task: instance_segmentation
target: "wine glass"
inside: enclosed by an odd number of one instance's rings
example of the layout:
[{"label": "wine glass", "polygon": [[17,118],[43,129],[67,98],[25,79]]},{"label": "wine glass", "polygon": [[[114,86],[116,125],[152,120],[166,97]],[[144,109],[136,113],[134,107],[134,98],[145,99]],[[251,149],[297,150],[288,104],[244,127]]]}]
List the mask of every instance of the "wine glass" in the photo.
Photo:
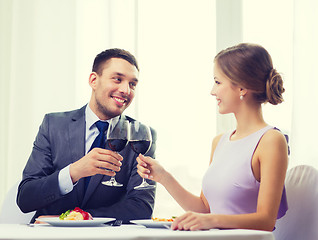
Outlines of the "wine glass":
[{"label": "wine glass", "polygon": [[[124,149],[128,142],[130,129],[129,128],[129,121],[127,120],[120,119],[116,118],[112,118],[110,121],[107,133],[106,145],[105,148],[117,152],[119,152]],[[102,184],[109,186],[121,187],[123,184],[117,182],[114,176],[113,176],[107,181],[103,181]]]},{"label": "wine glass", "polygon": [[[152,138],[151,131],[149,127],[149,126],[143,124],[137,121],[134,121],[130,123],[130,134],[129,145],[131,146],[132,150],[138,154],[143,154],[143,155],[148,152],[151,146],[152,142]],[[143,178],[141,184],[135,187],[134,188],[134,189],[139,190],[147,189],[151,189],[155,187],[155,185],[151,185],[147,183],[145,179]]]}]

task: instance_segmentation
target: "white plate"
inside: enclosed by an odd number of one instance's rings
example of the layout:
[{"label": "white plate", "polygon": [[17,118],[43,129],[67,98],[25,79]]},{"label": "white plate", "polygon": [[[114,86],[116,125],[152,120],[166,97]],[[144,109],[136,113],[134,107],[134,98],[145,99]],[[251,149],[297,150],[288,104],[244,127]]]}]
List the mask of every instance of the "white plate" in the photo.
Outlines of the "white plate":
[{"label": "white plate", "polygon": [[140,225],[142,225],[148,228],[170,228],[170,227],[172,223],[173,222],[163,221],[154,221],[150,219],[146,219],[148,220],[134,220],[130,221],[130,222]]},{"label": "white plate", "polygon": [[99,218],[97,217],[92,220],[61,220],[57,217],[54,217],[50,218],[41,218],[35,219],[39,221],[45,222],[53,226],[66,227],[87,227],[96,226],[113,221],[116,219],[114,218]]}]

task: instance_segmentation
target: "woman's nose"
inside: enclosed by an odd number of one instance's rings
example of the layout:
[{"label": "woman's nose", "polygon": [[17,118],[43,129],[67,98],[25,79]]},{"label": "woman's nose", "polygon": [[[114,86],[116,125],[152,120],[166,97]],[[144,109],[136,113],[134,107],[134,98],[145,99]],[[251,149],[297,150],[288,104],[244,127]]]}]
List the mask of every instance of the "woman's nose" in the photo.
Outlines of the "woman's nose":
[{"label": "woman's nose", "polygon": [[215,90],[216,85],[214,84],[210,92],[210,93],[212,96],[216,96],[216,88]]}]

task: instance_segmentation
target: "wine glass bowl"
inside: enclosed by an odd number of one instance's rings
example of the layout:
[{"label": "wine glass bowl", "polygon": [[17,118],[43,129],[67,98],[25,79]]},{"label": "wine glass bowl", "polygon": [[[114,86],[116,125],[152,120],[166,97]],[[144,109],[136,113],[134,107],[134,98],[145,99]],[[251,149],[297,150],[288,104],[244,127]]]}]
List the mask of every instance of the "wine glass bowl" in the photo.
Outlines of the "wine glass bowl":
[{"label": "wine glass bowl", "polygon": [[127,144],[128,140],[120,139],[109,139],[109,140],[107,139],[106,143],[108,146],[110,150],[117,152],[119,152],[124,149]]},{"label": "wine glass bowl", "polygon": [[151,144],[151,141],[145,140],[139,140],[141,141],[134,140],[130,140],[130,142],[129,143],[134,152],[138,153],[139,155],[139,153],[145,155],[143,154],[147,153],[150,148]]},{"label": "wine glass bowl", "polygon": [[[152,137],[150,127],[141,123],[137,121],[134,121],[130,123],[130,133],[129,144],[134,152],[138,154],[145,154],[150,150],[152,142]],[[147,189],[151,189],[155,187],[155,185],[151,185],[147,183],[145,179],[143,178],[141,184],[133,188],[139,190]]]},{"label": "wine glass bowl", "polygon": [[[105,149],[108,149],[117,152],[119,152],[124,149],[128,142],[129,138],[129,132],[130,130],[129,125],[129,121],[127,120],[113,118],[110,120],[109,127],[107,133]],[[103,181],[102,184],[109,186],[121,187],[123,184],[117,182],[114,176],[113,176],[107,181]]]}]

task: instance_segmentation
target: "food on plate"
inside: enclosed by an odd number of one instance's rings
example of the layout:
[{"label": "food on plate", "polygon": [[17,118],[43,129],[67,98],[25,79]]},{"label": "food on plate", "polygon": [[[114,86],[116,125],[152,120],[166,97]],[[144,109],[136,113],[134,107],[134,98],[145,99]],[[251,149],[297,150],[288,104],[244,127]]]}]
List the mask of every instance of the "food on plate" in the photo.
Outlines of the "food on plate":
[{"label": "food on plate", "polygon": [[152,220],[158,222],[173,222],[176,217],[168,218],[170,219],[164,218],[156,218],[158,217],[154,218],[153,216]]},{"label": "food on plate", "polygon": [[77,207],[73,210],[69,210],[64,213],[62,213],[59,217],[60,220],[93,220],[93,218],[90,213],[87,212],[83,210],[78,207]]}]

